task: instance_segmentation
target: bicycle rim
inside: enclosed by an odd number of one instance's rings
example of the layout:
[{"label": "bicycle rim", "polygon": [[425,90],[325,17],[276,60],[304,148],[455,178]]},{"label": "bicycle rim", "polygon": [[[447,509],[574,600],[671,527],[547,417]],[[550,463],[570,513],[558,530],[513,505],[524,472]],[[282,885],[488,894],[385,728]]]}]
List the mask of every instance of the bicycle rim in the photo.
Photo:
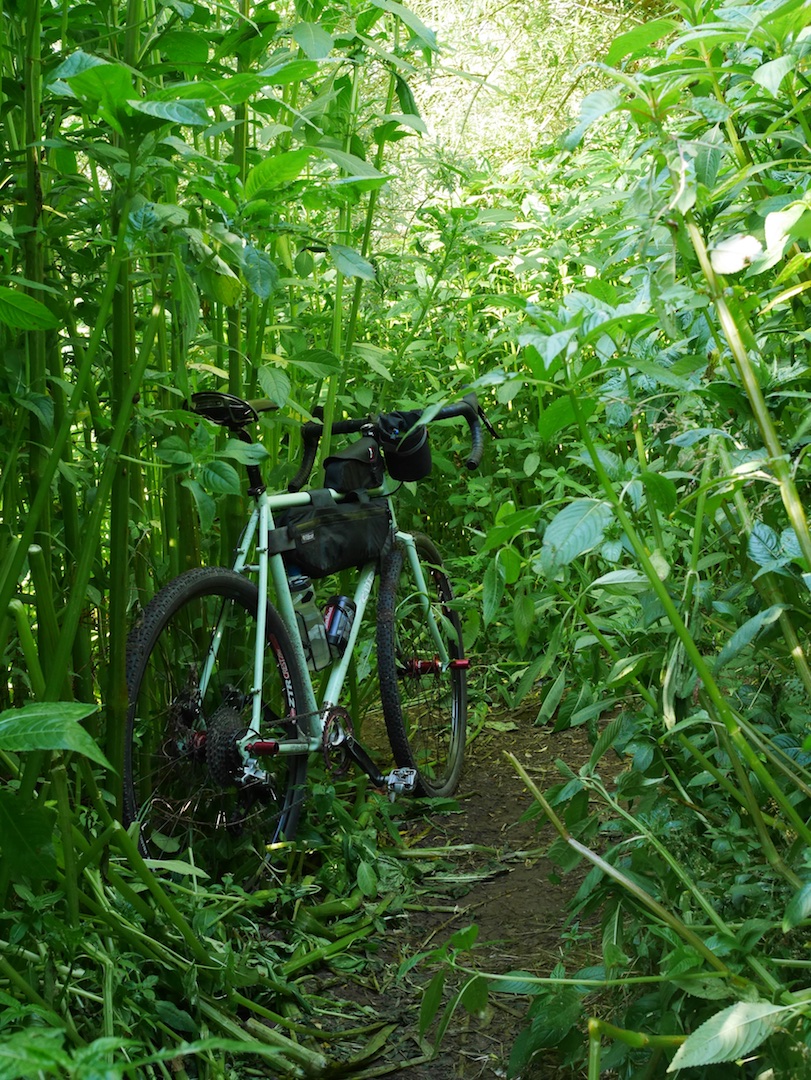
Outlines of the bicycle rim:
[{"label": "bicycle rim", "polygon": [[386,561],[382,572],[379,598],[377,640],[381,698],[385,722],[397,765],[418,769],[417,793],[429,796],[447,796],[455,790],[461,774],[466,736],[466,674],[461,629],[457,613],[451,609],[452,591],[437,549],[428,538],[418,534],[414,538],[429,592],[428,601],[446,648],[449,663],[442,663],[426,614],[425,606],[403,546],[398,544]]},{"label": "bicycle rim", "polygon": [[[143,849],[155,857],[188,859],[217,878],[229,872],[240,882],[256,872],[267,856],[267,845],[295,835],[307,765],[305,757],[262,757],[263,777],[243,781],[241,762],[235,743],[249,729],[258,592],[255,585],[230,570],[207,569],[191,570],[167,586],[150,603],[129,638],[127,671],[129,702],[125,756],[125,820],[139,822]],[[293,716],[302,695],[295,667],[288,663],[289,641],[278,614],[268,605],[264,680],[262,690],[262,739],[277,739],[294,734]],[[219,636],[216,658],[205,686],[206,661],[215,630]]]}]

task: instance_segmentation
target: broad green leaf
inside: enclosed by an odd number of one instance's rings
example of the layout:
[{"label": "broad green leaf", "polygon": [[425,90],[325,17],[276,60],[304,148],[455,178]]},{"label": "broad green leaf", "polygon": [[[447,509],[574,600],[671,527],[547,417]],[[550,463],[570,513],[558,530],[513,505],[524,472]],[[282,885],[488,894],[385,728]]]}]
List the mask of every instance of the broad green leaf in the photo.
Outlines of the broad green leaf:
[{"label": "broad green leaf", "polygon": [[361,190],[370,190],[381,186],[387,181],[388,177],[366,161],[350,153],[325,145],[314,148],[317,152],[333,161],[342,170],[342,174],[333,180],[333,184],[344,185],[351,184],[356,186]]},{"label": "broad green leaf", "polygon": [[535,529],[541,512],[541,507],[532,507],[523,510],[515,511],[511,503],[507,503],[510,509],[502,513],[503,505],[496,516],[496,524],[488,530],[482,550],[487,551],[499,548],[508,543],[521,534]]},{"label": "broad green leaf", "polygon": [[287,85],[297,82],[301,82],[316,75],[320,69],[320,61],[307,59],[285,61],[270,66],[259,73],[260,80],[271,85]]},{"label": "broad green leaf", "polygon": [[91,736],[79,723],[97,711],[97,706],[73,702],[41,702],[24,706],[19,709],[8,710],[0,714],[0,750],[18,752],[61,749],[77,752],[106,767],[111,766]]},{"label": "broad green leaf", "polygon": [[173,1030],[194,1035],[199,1034],[199,1025],[186,1010],[181,1009],[171,1001],[163,1000],[157,1000],[154,1004],[156,1015],[163,1023]]},{"label": "broad green leaf", "polygon": [[259,370],[258,377],[260,386],[264,394],[272,401],[281,407],[287,403],[291,389],[290,379],[282,369],[271,365],[263,365]]},{"label": "broad green leaf", "polygon": [[754,521],[747,543],[747,553],[750,559],[760,566],[766,566],[780,559],[781,553],[781,540],[777,533],[769,526],[761,521]]},{"label": "broad green leaf", "polygon": [[325,349],[312,349],[293,354],[288,360],[288,364],[292,367],[300,369],[318,379],[326,378],[340,370],[340,361],[335,354]]},{"label": "broad green leaf", "polygon": [[719,655],[714,667],[717,673],[724,665],[737,656],[748,646],[754,642],[764,629],[772,625],[788,607],[784,604],[776,604],[759,612],[736,630],[724,646]]},{"label": "broad green leaf", "polygon": [[694,163],[696,179],[698,183],[710,189],[714,188],[722,160],[725,141],[719,127],[715,126],[703,134],[697,147],[697,151]]},{"label": "broad green leaf", "polygon": [[614,519],[611,505],[599,499],[585,498],[574,501],[560,511],[548,526],[543,538],[542,557],[545,569],[552,571],[569,564],[576,558],[598,546],[602,540],[606,529]]},{"label": "broad green leaf", "polygon": [[35,880],[51,879],[56,876],[57,866],[52,844],[56,815],[53,809],[36,803],[26,807],[17,793],[6,789],[0,791],[0,852],[14,879],[25,877]]},{"label": "broad green leaf", "polygon": [[316,60],[326,58],[330,53],[334,45],[334,38],[320,24],[307,22],[295,25],[290,34],[309,59]]},{"label": "broad green leaf", "polygon": [[386,350],[367,342],[358,342],[353,345],[353,353],[359,357],[377,374],[390,383],[393,378],[388,366],[395,360],[393,354]]},{"label": "broad green leaf", "polygon": [[535,724],[540,726],[546,724],[553,716],[559,705],[566,687],[566,682],[567,672],[565,664],[554,682],[547,692],[535,720]]},{"label": "broad green leaf", "polygon": [[777,98],[780,92],[780,87],[786,75],[790,73],[796,67],[796,58],[790,55],[784,55],[759,66],[752,74],[752,79],[767,90],[773,97]]},{"label": "broad green leaf", "polygon": [[226,462],[220,461],[215,461],[203,466],[200,472],[200,480],[206,489],[215,493],[234,494],[241,494],[241,485],[239,476],[234,468]]},{"label": "broad green leaf", "polygon": [[522,561],[521,557],[513,547],[508,545],[502,548],[497,552],[496,559],[499,571],[507,585],[512,585],[516,583],[520,576],[522,565]]},{"label": "broad green leaf", "polygon": [[5,1080],[30,1080],[41,1075],[70,1076],[74,1071],[74,1060],[61,1048],[65,1038],[64,1030],[37,1025],[22,1031],[12,1031],[5,1035],[0,1043],[0,1079]]},{"label": "broad green leaf", "polygon": [[418,1033],[423,1037],[432,1023],[436,1016],[441,1004],[445,980],[446,970],[444,967],[437,970],[423,994],[420,1008]]},{"label": "broad green leaf", "polygon": [[697,1028],[678,1049],[666,1072],[671,1073],[681,1069],[737,1060],[748,1055],[773,1033],[778,1025],[784,1024],[788,1018],[804,1006],[798,1004],[776,1005],[762,1001],[752,1002],[739,1002],[721,1011]]},{"label": "broad green leaf", "polygon": [[721,436],[729,440],[735,439],[731,434],[718,428],[711,428],[705,427],[683,432],[669,440],[670,444],[676,446],[685,448],[694,446],[697,443],[711,436]]},{"label": "broad green leaf", "polygon": [[597,90],[587,95],[581,103],[579,120],[576,126],[563,138],[563,148],[570,151],[575,149],[581,141],[584,134],[595,121],[616,109],[620,103],[621,98],[618,90],[613,89],[609,90]]},{"label": "broad green leaf", "polygon": [[537,470],[541,461],[540,453],[532,452],[524,459],[523,469],[525,476],[532,476]]},{"label": "broad green leaf", "polygon": [[472,1015],[481,1014],[486,1010],[488,999],[488,981],[485,976],[477,974],[466,983],[461,992],[460,999],[462,1004],[467,1012]]},{"label": "broad green leaf", "polygon": [[213,526],[216,510],[215,501],[197,480],[187,479],[182,481],[182,486],[186,488],[191,492],[196,504],[201,529],[204,534],[210,532]]},{"label": "broad green leaf", "polygon": [[20,395],[12,395],[15,403],[27,409],[37,417],[43,426],[49,430],[53,429],[54,413],[53,399],[45,395],[28,392]]},{"label": "broad green leaf", "polygon": [[668,477],[661,473],[649,471],[643,471],[639,477],[647,492],[652,498],[658,510],[667,516],[673,513],[676,507],[678,499],[678,493],[675,483]]},{"label": "broad green leaf", "polygon": [[497,561],[494,557],[488,564],[484,572],[483,587],[483,615],[485,626],[489,625],[495,618],[503,596],[504,588],[504,580],[498,569]]},{"label": "broad green leaf", "polygon": [[518,341],[522,347],[529,345],[533,346],[542,360],[545,368],[548,369],[556,358],[567,350],[569,343],[576,337],[578,330],[573,328],[545,335],[535,331],[519,334]]},{"label": "broad green leaf", "polygon": [[98,57],[87,53],[79,49],[66,58],[57,68],[53,74],[54,79],[65,80],[91,68],[103,65],[108,62]]},{"label": "broad green leaf", "polygon": [[378,876],[372,864],[366,860],[359,863],[357,874],[357,884],[360,891],[364,896],[371,898],[377,896],[378,890]]},{"label": "broad green leaf", "polygon": [[641,589],[650,587],[647,576],[640,571],[629,568],[607,572],[593,581],[589,588],[601,588],[621,594],[629,594],[638,593]]},{"label": "broad green leaf", "polygon": [[410,10],[395,0],[374,0],[374,6],[394,14],[410,29],[414,36],[432,51],[438,51],[438,46],[435,32],[431,30]]},{"label": "broad green leaf", "polygon": [[187,467],[193,463],[193,456],[184,440],[180,436],[172,435],[161,441],[155,451],[156,456],[161,460],[173,465]]},{"label": "broad green leaf", "polygon": [[159,48],[167,60],[183,66],[194,64],[205,64],[208,59],[209,46],[206,37],[202,34],[185,30],[174,30],[163,34],[159,40]]},{"label": "broad green leaf", "polygon": [[258,443],[245,443],[237,439],[230,438],[221,452],[225,456],[237,461],[241,464],[248,465],[260,465],[269,458],[269,454],[265,447]]},{"label": "broad green leaf", "polygon": [[615,662],[605,679],[605,686],[614,686],[622,684],[636,678],[645,667],[653,654],[648,652],[621,658]]},{"label": "broad green leaf", "polygon": [[375,280],[375,270],[371,263],[353,249],[341,244],[330,244],[329,250],[337,269],[346,277],[360,278],[366,280]]},{"label": "broad green leaf", "polygon": [[158,119],[187,126],[207,126],[210,122],[210,117],[206,108],[205,102],[190,100],[168,101],[149,99],[130,99],[126,102],[132,109]]},{"label": "broad green leaf", "polygon": [[201,284],[210,297],[226,306],[234,306],[238,301],[242,292],[242,288],[239,278],[219,256],[215,256],[207,264],[201,267],[199,272]]},{"label": "broad green leaf", "polygon": [[794,893],[786,908],[782,924],[782,932],[786,933],[808,919],[811,914],[811,882],[807,882]]},{"label": "broad green leaf", "polygon": [[661,19],[647,22],[619,35],[612,43],[605,57],[606,63],[611,66],[616,66],[626,57],[634,54],[638,55],[649,46],[670,34],[679,24],[669,19]]},{"label": "broad green leaf", "polygon": [[151,870],[162,871],[169,874],[198,879],[205,879],[209,876],[205,870],[186,861],[175,859],[166,859],[150,858],[145,860]]},{"label": "broad green leaf", "polygon": [[398,75],[396,77],[396,93],[399,104],[403,114],[419,116],[419,111],[413,94],[405,79]]},{"label": "broad green leaf", "polygon": [[490,986],[494,991],[521,996],[537,995],[541,988],[537,977],[528,972],[520,971],[510,971],[502,976],[490,977]]},{"label": "broad green leaf", "polygon": [[[553,400],[549,405],[545,404],[538,418],[538,433],[543,441],[552,442],[560,432],[574,425],[576,421],[572,403],[568,396],[561,396]],[[588,419],[596,410],[598,403],[594,398],[581,399],[580,406],[584,418]]]},{"label": "broad green leaf", "polygon": [[311,147],[305,147],[266,157],[247,174],[244,187],[246,199],[256,199],[265,193],[274,191],[295,181],[306,167],[312,154]]},{"label": "broad green leaf", "polygon": [[527,643],[533,626],[535,622],[535,607],[533,597],[521,589],[515,596],[513,607],[513,622],[517,640],[522,649]]},{"label": "broad green leaf", "polygon": [[268,299],[277,286],[279,275],[276,265],[269,256],[249,244],[243,248],[241,256],[241,269],[246,282],[251,291],[262,300]]},{"label": "broad green leaf", "polygon": [[47,307],[40,301],[19,290],[10,288],[6,286],[0,286],[0,322],[15,329],[28,330],[43,330],[56,328],[59,324],[57,319]]}]

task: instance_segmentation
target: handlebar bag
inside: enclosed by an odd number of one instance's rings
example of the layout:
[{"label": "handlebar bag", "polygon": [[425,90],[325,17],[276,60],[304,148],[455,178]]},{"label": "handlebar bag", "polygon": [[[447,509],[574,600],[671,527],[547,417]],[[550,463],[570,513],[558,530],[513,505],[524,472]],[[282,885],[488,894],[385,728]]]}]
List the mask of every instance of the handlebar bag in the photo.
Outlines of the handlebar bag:
[{"label": "handlebar bag", "polygon": [[416,481],[426,477],[432,472],[432,460],[427,428],[424,424],[414,427],[421,415],[420,409],[404,412],[397,412],[381,415],[378,420],[378,432],[387,470],[393,479],[404,481]]},{"label": "handlebar bag", "polygon": [[337,503],[326,489],[310,490],[311,504],[292,508],[279,515],[276,528],[269,535],[269,554],[282,553],[286,562],[315,579],[381,559],[391,549],[393,542],[393,526],[386,499],[371,499],[364,493],[358,493],[355,499]]},{"label": "handlebar bag", "polygon": [[324,463],[324,486],[342,493],[365,490],[382,486],[384,474],[383,462],[377,441],[369,436],[365,436],[344,449],[329,456]]}]

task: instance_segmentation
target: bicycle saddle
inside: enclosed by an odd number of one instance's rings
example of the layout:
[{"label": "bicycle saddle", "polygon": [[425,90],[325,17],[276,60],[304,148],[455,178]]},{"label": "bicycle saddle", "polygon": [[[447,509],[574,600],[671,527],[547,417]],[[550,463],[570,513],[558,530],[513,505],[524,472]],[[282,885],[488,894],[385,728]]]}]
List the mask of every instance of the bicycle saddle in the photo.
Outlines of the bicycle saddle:
[{"label": "bicycle saddle", "polygon": [[233,431],[239,431],[258,419],[258,413],[278,406],[267,400],[247,401],[228,393],[216,391],[204,391],[192,394],[190,410],[214,423],[226,427]]}]

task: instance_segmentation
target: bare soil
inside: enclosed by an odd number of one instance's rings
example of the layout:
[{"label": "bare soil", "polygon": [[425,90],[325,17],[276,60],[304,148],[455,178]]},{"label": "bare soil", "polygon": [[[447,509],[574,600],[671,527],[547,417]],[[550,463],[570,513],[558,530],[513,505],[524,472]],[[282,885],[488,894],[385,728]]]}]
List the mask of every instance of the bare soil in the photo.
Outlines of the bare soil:
[{"label": "bare soil", "polygon": [[[557,733],[534,726],[535,711],[505,718],[516,725],[514,731],[483,730],[470,747],[458,795],[461,812],[415,818],[405,829],[405,843],[416,848],[444,848],[446,854],[422,881],[420,902],[386,919],[386,932],[372,943],[377,950],[354,976],[322,971],[313,990],[342,1005],[344,1025],[363,1016],[395,1024],[373,1059],[345,1075],[364,1077],[402,1074],[409,1080],[441,1080],[504,1077],[512,1045],[524,1025],[529,998],[491,995],[483,1014],[470,1016],[460,1005],[435,1051],[436,1022],[423,1040],[418,1035],[420,1002],[434,968],[418,966],[399,979],[396,970],[403,959],[440,946],[456,931],[475,923],[480,930],[471,961],[479,971],[501,974],[517,970],[547,977],[564,954],[568,904],[583,880],[584,869],[562,876],[545,854],[555,835],[541,817],[520,820],[534,803],[504,751],[512,751],[542,791],[561,779],[554,760],[561,757],[575,772],[588,758],[592,749],[582,727]],[[561,1080],[572,1075],[547,1054],[541,1062],[536,1058],[525,1080]],[[581,931],[577,967],[589,962],[590,940]],[[447,1000],[453,991],[453,983],[444,990]],[[570,952],[565,963],[572,970]]]}]

